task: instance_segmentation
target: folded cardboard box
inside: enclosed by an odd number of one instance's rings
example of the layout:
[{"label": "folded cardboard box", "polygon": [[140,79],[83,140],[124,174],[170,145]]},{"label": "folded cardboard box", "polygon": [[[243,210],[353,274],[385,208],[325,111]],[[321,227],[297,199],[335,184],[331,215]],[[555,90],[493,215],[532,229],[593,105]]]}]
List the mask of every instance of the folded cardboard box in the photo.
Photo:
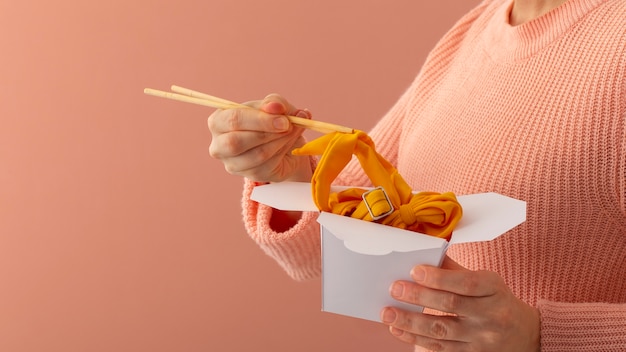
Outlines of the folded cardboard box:
[{"label": "folded cardboard box", "polygon": [[[456,227],[449,242],[444,239],[375,223],[321,211],[318,221],[321,225],[322,255],[322,311],[380,322],[380,310],[386,306],[395,306],[419,312],[422,308],[393,300],[389,293],[389,287],[395,280],[410,280],[409,272],[414,265],[425,264],[439,266],[450,244],[492,240],[525,221],[526,217],[526,202],[494,193],[477,194],[456,196],[463,209],[463,217]],[[318,211],[312,199],[310,183],[299,183],[285,182],[255,187],[251,196],[253,200],[280,210]],[[334,192],[348,187],[334,187]]]}]

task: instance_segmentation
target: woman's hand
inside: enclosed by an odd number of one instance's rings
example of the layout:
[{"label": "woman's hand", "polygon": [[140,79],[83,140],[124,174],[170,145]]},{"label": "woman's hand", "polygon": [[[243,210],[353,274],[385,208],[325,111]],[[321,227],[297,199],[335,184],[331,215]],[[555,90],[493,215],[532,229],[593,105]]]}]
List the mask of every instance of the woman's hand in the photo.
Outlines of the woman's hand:
[{"label": "woman's hand", "polygon": [[226,170],[232,174],[242,176],[255,181],[265,182],[296,181],[310,181],[312,172],[309,158],[291,155],[292,150],[303,145],[302,129],[291,124],[285,115],[293,115],[306,118],[312,118],[307,110],[296,109],[279,95],[273,94],[267,96],[264,100],[252,102],[245,104],[257,109],[240,109],[218,110],[209,116],[208,124],[212,137],[209,152],[211,156],[222,161]]},{"label": "woman's hand", "polygon": [[390,327],[390,331],[394,336],[402,341],[435,351],[533,351],[539,351],[540,319],[538,310],[517,299],[497,273],[488,271],[471,271],[464,268],[446,256],[441,268],[429,266],[417,266],[412,269],[411,276],[414,281],[396,281],[390,288],[391,296],[400,301],[421,306],[450,314],[444,316],[413,312],[391,307],[384,308],[381,314],[382,321]]}]

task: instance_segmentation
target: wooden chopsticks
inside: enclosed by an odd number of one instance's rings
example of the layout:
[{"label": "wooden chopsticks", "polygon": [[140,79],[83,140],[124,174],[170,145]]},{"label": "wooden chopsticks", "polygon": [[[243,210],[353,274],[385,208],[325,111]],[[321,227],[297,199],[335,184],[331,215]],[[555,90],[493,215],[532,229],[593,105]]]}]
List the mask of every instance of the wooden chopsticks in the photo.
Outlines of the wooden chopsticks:
[{"label": "wooden chopsticks", "polygon": [[[172,85],[171,92],[167,92],[149,88],[145,88],[144,93],[150,95],[179,101],[221,109],[233,109],[237,108],[254,109],[252,107],[234,102],[221,98],[213,96],[186,88]],[[344,133],[353,133],[354,129],[330,123],[306,119],[295,116],[287,116],[291,123],[298,126],[323,133],[339,132]]]}]

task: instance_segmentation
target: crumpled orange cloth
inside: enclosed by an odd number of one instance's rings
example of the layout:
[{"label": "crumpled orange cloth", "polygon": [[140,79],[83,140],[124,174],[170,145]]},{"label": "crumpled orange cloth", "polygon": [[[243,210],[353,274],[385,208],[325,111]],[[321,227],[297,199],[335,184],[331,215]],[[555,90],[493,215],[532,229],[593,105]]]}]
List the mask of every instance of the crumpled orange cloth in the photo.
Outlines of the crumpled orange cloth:
[{"label": "crumpled orange cloth", "polygon": [[[462,209],[454,194],[450,192],[443,193],[425,192],[415,193],[398,172],[396,168],[376,152],[374,142],[365,132],[356,130],[351,134],[335,132],[324,135],[307,143],[300,148],[293,150],[293,155],[322,155],[312,178],[312,190],[313,198],[319,210],[379,223],[443,238],[449,239],[454,228],[462,216]],[[363,169],[376,188],[370,191],[366,189],[352,188],[331,194],[331,184],[350,161],[355,154]]]}]

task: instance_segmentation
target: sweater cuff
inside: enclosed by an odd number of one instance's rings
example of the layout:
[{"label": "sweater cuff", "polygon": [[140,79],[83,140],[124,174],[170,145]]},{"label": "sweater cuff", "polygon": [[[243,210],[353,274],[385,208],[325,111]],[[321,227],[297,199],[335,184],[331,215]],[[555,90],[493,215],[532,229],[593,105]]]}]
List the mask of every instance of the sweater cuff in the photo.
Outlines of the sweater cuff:
[{"label": "sweater cuff", "polygon": [[561,303],[546,301],[539,301],[538,306],[541,316],[541,352],[573,352],[626,351],[626,304],[594,303]]},{"label": "sweater cuff", "polygon": [[317,221],[318,212],[303,212],[300,221],[286,232],[276,232],[270,226],[270,221],[274,209],[270,207],[256,202],[250,199],[253,188],[261,184],[245,178],[243,190],[242,205],[244,225],[246,230],[252,239],[262,248],[264,252],[275,260],[287,273],[292,278],[299,281],[321,277],[321,242],[319,225]]}]

